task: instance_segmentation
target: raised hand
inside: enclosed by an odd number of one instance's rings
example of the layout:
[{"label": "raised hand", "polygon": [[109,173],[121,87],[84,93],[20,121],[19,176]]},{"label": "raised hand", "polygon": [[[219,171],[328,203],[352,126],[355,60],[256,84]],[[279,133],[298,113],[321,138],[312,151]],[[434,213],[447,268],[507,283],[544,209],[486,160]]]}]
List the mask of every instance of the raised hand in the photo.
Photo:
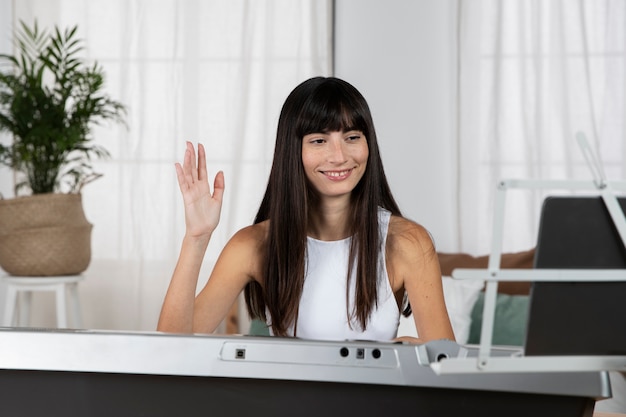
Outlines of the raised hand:
[{"label": "raised hand", "polygon": [[185,208],[186,234],[190,237],[209,237],[218,225],[220,217],[224,187],[224,179],[223,172],[218,172],[214,180],[213,191],[212,195],[209,185],[206,164],[206,153],[202,144],[198,144],[197,163],[195,150],[192,142],[188,142],[184,157],[183,166],[179,163],[175,164],[179,186],[183,197]]}]

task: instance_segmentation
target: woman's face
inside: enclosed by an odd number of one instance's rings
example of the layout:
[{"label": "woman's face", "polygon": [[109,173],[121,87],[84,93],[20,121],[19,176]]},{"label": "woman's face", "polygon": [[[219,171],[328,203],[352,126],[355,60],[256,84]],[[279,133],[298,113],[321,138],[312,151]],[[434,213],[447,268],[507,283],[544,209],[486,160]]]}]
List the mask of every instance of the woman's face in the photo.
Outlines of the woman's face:
[{"label": "woman's face", "polygon": [[302,139],[302,160],[306,176],[316,191],[323,197],[338,197],[350,194],[362,177],[366,168],[369,152],[367,140],[361,131],[354,130],[346,132],[337,131],[307,134]]}]

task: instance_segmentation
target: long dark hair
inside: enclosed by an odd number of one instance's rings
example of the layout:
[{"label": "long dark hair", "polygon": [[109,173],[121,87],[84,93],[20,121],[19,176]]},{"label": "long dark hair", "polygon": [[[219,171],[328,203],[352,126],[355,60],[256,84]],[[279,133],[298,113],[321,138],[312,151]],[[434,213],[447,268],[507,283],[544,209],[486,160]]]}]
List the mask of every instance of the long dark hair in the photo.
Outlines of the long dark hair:
[{"label": "long dark hair", "polygon": [[265,247],[263,274],[263,287],[254,281],[245,288],[246,302],[250,316],[267,321],[266,310],[270,313],[272,330],[275,335],[284,336],[290,326],[297,324],[298,310],[304,282],[309,210],[318,197],[307,181],[302,164],[302,140],[305,135],[318,132],[360,130],[367,140],[369,153],[366,171],[351,195],[351,241],[348,280],[356,260],[356,280],[355,311],[347,311],[349,322],[353,316],[364,330],[371,313],[376,307],[379,265],[382,237],[379,232],[378,210],[381,206],[396,215],[401,215],[386,179],[369,106],[357,89],[345,81],[335,78],[314,77],[300,84],[288,96],[282,108],[278,124],[273,163],[266,191],[255,219],[255,224],[269,219],[269,230]]}]

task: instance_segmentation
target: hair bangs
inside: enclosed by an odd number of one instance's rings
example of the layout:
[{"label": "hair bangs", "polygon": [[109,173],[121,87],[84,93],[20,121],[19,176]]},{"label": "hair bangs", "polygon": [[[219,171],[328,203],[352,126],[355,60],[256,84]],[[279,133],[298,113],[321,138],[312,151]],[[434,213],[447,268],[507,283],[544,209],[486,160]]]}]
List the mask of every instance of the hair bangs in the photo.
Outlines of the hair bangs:
[{"label": "hair bangs", "polygon": [[367,124],[364,115],[363,103],[340,85],[325,85],[320,88],[311,95],[304,105],[298,118],[297,133],[299,137],[314,133],[321,133],[335,131],[340,131],[345,132],[353,130],[358,130],[367,134]]}]

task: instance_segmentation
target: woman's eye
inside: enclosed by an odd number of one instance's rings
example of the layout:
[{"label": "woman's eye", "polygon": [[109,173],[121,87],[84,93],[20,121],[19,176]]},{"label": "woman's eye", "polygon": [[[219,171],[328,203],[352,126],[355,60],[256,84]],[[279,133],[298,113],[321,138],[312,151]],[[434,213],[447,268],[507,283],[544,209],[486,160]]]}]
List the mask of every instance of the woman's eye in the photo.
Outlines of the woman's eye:
[{"label": "woman's eye", "polygon": [[318,139],[313,139],[309,142],[315,144],[320,144],[324,143],[324,139],[320,138],[316,138]]},{"label": "woman's eye", "polygon": [[359,135],[352,135],[347,138],[351,141],[352,141],[360,139],[362,137]]}]

